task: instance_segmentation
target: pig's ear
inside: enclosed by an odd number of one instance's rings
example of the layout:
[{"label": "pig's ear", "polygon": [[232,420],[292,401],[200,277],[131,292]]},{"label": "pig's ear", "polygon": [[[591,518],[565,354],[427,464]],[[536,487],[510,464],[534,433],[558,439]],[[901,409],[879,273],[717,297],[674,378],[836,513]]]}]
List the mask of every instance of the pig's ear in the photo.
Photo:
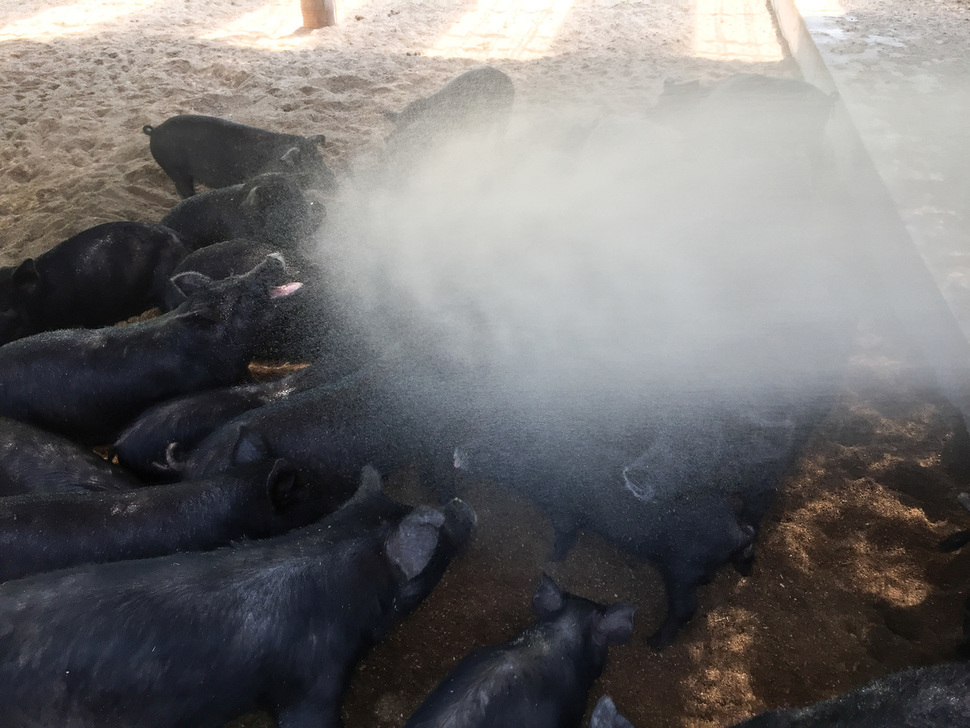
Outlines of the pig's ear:
[{"label": "pig's ear", "polygon": [[263,437],[244,426],[239,426],[237,439],[233,447],[232,461],[236,465],[246,465],[260,462],[266,459],[269,454],[267,445]]},{"label": "pig's ear", "polygon": [[619,714],[613,701],[609,696],[603,696],[598,702],[592,714],[589,724],[590,728],[633,728],[632,724],[624,717]]},{"label": "pig's ear", "polygon": [[266,481],[268,495],[275,510],[284,511],[300,500],[300,488],[297,478],[296,470],[284,460],[277,458]]},{"label": "pig's ear", "polygon": [[307,137],[310,141],[317,145],[321,146],[325,146],[326,141],[326,137],[322,134],[317,134],[319,135],[314,135]]},{"label": "pig's ear", "polygon": [[564,600],[563,593],[556,583],[547,575],[543,573],[539,584],[532,598],[532,609],[534,614],[538,617],[542,618],[546,617],[562,608]]},{"label": "pig's ear", "polygon": [[299,147],[295,146],[289,149],[280,157],[280,161],[286,166],[295,167],[299,162],[301,154]]},{"label": "pig's ear", "polygon": [[427,506],[418,506],[408,515],[388,537],[385,546],[385,552],[389,560],[400,568],[408,580],[415,578],[426,568],[434,553],[439,539],[439,531],[445,520],[444,514]]},{"label": "pig's ear", "polygon": [[211,278],[203,274],[196,271],[186,271],[173,276],[170,280],[171,284],[187,298],[198,292],[207,289],[213,282]]},{"label": "pig's ear", "polygon": [[28,258],[19,264],[12,274],[11,278],[12,282],[18,286],[28,286],[36,284],[39,280],[39,276],[34,259]]},{"label": "pig's ear", "polygon": [[625,603],[617,603],[608,608],[593,630],[593,639],[595,643],[603,646],[611,644],[624,644],[632,638],[633,630],[633,617],[637,606]]}]

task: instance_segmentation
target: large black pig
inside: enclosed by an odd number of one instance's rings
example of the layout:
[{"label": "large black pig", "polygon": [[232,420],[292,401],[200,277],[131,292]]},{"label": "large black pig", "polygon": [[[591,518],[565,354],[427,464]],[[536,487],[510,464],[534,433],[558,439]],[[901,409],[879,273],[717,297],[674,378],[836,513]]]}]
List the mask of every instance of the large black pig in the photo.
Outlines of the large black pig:
[{"label": "large black pig", "polygon": [[287,397],[317,383],[321,375],[311,366],[276,380],[232,386],[177,398],[154,406],[142,413],[115,441],[113,451],[120,463],[142,476],[150,479],[169,478],[173,473],[170,463],[175,450],[189,451],[211,433],[233,418],[247,411]]},{"label": "large black pig", "polygon": [[299,484],[295,470],[282,460],[248,465],[241,461],[231,472],[210,479],[117,492],[80,492],[25,495],[0,499],[0,581],[87,563],[97,563],[161,556],[182,551],[209,550],[243,538],[266,538],[312,522],[324,515],[318,488]]},{"label": "large black pig", "polygon": [[626,643],[632,636],[634,606],[620,603],[607,607],[562,591],[549,577],[544,575],[531,603],[537,620],[518,635],[501,644],[476,650],[461,661],[434,690],[405,724],[405,728],[496,728],[508,726],[527,726],[531,728],[577,728],[585,712],[588,692],[605,667],[609,645]]},{"label": "large black pig", "polygon": [[121,467],[111,464],[88,448],[80,446],[70,440],[25,423],[0,416],[0,496],[7,496],[42,493],[89,491],[116,491],[130,489],[141,485],[137,478]]},{"label": "large black pig", "polygon": [[237,383],[244,377],[261,329],[270,317],[275,303],[298,288],[298,282],[285,284],[283,259],[271,256],[247,274],[215,282],[200,276],[180,280],[190,298],[171,313],[129,326],[90,330],[74,329],[37,334],[0,347],[0,413],[91,444],[112,443],[121,428],[152,404],[180,395]]},{"label": "large black pig", "polygon": [[295,249],[308,238],[321,223],[326,214],[325,207],[305,194],[293,179],[277,173],[265,173],[242,183],[192,196],[176,204],[161,220],[161,224],[174,229],[190,249],[194,250],[218,242],[241,238],[249,238],[287,252]]},{"label": "large black pig", "polygon": [[199,183],[215,189],[241,183],[264,172],[291,173],[303,186],[331,191],[337,187],[336,179],[321,157],[316,146],[325,144],[323,134],[308,137],[274,132],[215,117],[196,115],[178,115],[168,119],[157,127],[146,125],[143,130],[150,138],[150,151],[159,165],[173,181],[180,197],[187,198],[195,194],[194,184]]},{"label": "large black pig", "polygon": [[43,331],[67,328],[108,326],[162,304],[168,280],[177,265],[189,252],[178,234],[159,224],[123,221],[105,223],[86,230],[62,242],[35,258],[28,258],[16,266],[0,268],[0,344]]},{"label": "large black pig", "polygon": [[563,558],[572,546],[579,529],[592,531],[627,551],[653,561],[662,573],[669,605],[664,623],[648,641],[658,650],[668,645],[697,609],[696,587],[710,580],[719,566],[732,562],[742,574],[750,570],[756,534],[761,518],[772,500],[776,484],[790,464],[823,407],[806,407],[802,412],[742,407],[738,410],[697,412],[685,419],[667,418],[661,425],[630,432],[552,422],[521,427],[503,426],[455,450],[455,466],[474,474],[496,480],[535,501],[552,520],[556,541],[551,558]]},{"label": "large black pig", "polygon": [[460,500],[439,509],[404,506],[369,488],[336,513],[317,524],[280,537],[217,551],[80,567],[6,583],[0,587],[0,700],[5,728],[47,725],[93,728],[111,725],[220,727],[229,719],[260,708],[276,716],[281,728],[336,728],[341,726],[340,705],[352,667],[366,649],[381,639],[394,623],[409,614],[437,583],[448,564],[469,538],[475,514]]},{"label": "large black pig", "polygon": [[881,678],[829,700],[805,707],[770,711],[737,724],[734,728],[917,728],[953,728],[970,725],[970,663],[961,662],[907,670]]}]

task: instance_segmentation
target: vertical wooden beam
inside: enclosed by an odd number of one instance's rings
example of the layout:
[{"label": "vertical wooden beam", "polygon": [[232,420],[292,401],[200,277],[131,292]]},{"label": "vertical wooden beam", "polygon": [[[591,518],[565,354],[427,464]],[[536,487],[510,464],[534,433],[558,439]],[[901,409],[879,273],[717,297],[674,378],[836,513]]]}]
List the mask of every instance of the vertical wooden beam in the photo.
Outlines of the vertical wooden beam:
[{"label": "vertical wooden beam", "polygon": [[301,8],[303,19],[303,27],[311,29],[336,25],[336,0],[301,0]]}]

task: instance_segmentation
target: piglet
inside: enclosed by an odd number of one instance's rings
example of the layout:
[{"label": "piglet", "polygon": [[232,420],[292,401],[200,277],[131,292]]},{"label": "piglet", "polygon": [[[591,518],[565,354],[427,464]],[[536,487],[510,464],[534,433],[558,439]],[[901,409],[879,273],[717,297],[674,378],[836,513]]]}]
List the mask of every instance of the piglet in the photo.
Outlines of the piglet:
[{"label": "piglet", "polygon": [[312,366],[275,380],[237,385],[184,396],[155,405],[144,412],[120,434],[112,449],[120,463],[148,480],[171,479],[174,474],[171,462],[176,453],[190,451],[208,435],[233,418],[255,408],[283,399],[318,382],[320,376]]},{"label": "piglet", "polygon": [[507,642],[478,650],[465,657],[441,682],[405,724],[405,728],[498,728],[508,726],[527,726],[531,728],[577,728],[584,714],[589,690],[604,668],[609,645],[626,643],[632,637],[634,606],[622,603],[605,606],[562,591],[548,576],[543,576],[531,603],[538,620]]},{"label": "piglet", "polygon": [[199,183],[215,189],[243,182],[261,173],[272,172],[292,174],[302,186],[334,190],[337,184],[332,172],[323,161],[316,147],[325,143],[325,135],[303,136],[274,132],[215,117],[198,115],[179,115],[170,118],[156,127],[145,125],[142,132],[150,136],[150,152],[159,165],[173,181],[180,197],[187,198],[195,194],[194,184]]},{"label": "piglet", "polygon": [[243,538],[257,539],[277,535],[295,527],[304,526],[324,515],[317,488],[299,483],[294,469],[282,460],[250,465],[241,460],[231,472],[209,479],[116,492],[81,492],[25,495],[0,499],[0,582],[76,565],[160,556],[185,551],[209,550]]},{"label": "piglet", "polygon": [[110,325],[142,313],[163,303],[168,280],[177,265],[189,252],[176,232],[159,224],[123,221],[105,223],[86,230],[60,243],[35,258],[27,258],[16,266],[0,268],[0,344],[43,331],[78,327],[93,328]]},{"label": "piglet", "polygon": [[90,444],[112,443],[121,428],[152,404],[180,395],[240,382],[245,375],[260,332],[277,302],[299,288],[300,283],[285,281],[283,260],[277,257],[270,257],[246,274],[215,282],[198,275],[183,274],[178,281],[189,299],[172,312],[134,325],[90,330],[74,329],[37,334],[0,347],[0,415],[24,421]]},{"label": "piglet", "polygon": [[216,551],[79,567],[0,584],[0,700],[5,728],[52,726],[99,728],[110,725],[215,727],[257,708],[270,712],[282,728],[336,728],[341,726],[340,706],[354,662],[425,598],[470,537],[475,513],[459,500],[440,508],[404,506],[381,494],[376,473],[368,473],[367,483],[348,505],[319,523],[279,537]]},{"label": "piglet", "polygon": [[245,182],[199,194],[178,203],[162,218],[161,223],[177,231],[189,249],[194,250],[218,242],[240,238],[248,238],[290,252],[305,241],[321,224],[326,214],[325,206],[307,196],[293,179],[276,173],[264,173]]},{"label": "piglet", "polygon": [[0,496],[85,491],[121,491],[140,486],[141,482],[122,467],[112,464],[89,449],[78,445],[68,439],[27,424],[5,417],[0,417]]}]

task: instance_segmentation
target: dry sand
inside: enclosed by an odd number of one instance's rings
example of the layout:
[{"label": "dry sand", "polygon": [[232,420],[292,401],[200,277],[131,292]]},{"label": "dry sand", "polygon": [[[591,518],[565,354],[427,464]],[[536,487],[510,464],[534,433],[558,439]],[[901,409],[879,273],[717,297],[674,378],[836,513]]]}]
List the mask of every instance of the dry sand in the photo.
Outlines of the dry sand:
[{"label": "dry sand", "polygon": [[[122,219],[158,220],[176,200],[172,184],[151,160],[141,128],[182,112],[213,114],[281,131],[327,134],[326,158],[344,176],[356,156],[378,148],[389,127],[380,110],[397,109],[485,59],[510,75],[517,86],[517,114],[552,101],[615,112],[643,109],[654,102],[665,78],[713,80],[740,71],[792,76],[796,72],[769,24],[743,23],[745,43],[721,32],[730,25],[733,5],[677,2],[495,2],[492,13],[475,15],[478,2],[357,0],[342,2],[340,27],[300,34],[298,4],[252,0],[116,0],[70,4],[0,0],[0,263],[9,264],[97,223]],[[470,481],[463,485],[481,515],[474,547],[422,607],[364,662],[355,679],[344,711],[348,726],[399,726],[435,683],[473,646],[504,639],[527,622],[529,597],[543,567],[572,591],[604,601],[622,599],[640,604],[634,642],[617,649],[595,693],[608,692],[636,725],[705,728],[729,724],[764,708],[818,700],[899,668],[949,658],[958,639],[969,554],[941,555],[934,550],[938,539],[970,522],[953,497],[967,480],[946,470],[941,455],[952,431],[949,415],[934,393],[907,385],[918,358],[885,323],[863,332],[843,396],[792,471],[763,528],[756,567],[748,579],[727,571],[701,590],[701,610],[673,647],[657,655],[643,644],[662,616],[663,593],[655,571],[594,538],[584,538],[565,563],[546,564],[552,529],[529,505]],[[412,472],[392,477],[391,488],[415,496]],[[234,726],[270,726],[266,718],[248,717]]]}]

